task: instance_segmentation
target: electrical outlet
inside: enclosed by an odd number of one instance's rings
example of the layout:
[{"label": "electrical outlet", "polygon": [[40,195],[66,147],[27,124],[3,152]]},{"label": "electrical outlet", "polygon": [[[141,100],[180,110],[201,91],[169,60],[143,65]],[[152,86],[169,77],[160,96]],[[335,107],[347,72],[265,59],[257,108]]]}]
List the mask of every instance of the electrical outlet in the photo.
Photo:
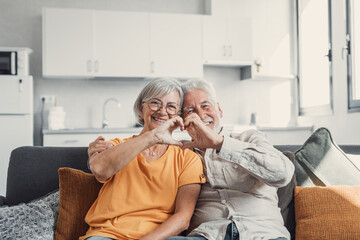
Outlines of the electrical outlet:
[{"label": "electrical outlet", "polygon": [[55,96],[53,95],[44,95],[40,97],[41,101],[45,101],[43,102],[49,104],[54,104],[55,102]]}]

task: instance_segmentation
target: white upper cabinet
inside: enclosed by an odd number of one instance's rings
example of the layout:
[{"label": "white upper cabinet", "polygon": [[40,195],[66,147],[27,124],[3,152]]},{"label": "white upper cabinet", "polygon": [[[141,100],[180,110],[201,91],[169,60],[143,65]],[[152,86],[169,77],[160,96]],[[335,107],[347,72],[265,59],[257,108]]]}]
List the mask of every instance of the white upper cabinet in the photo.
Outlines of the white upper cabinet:
[{"label": "white upper cabinet", "polygon": [[233,18],[221,16],[203,16],[203,53],[204,63],[219,62],[227,62],[242,63],[245,65],[251,65],[252,57],[252,43],[251,20],[243,18]]},{"label": "white upper cabinet", "polygon": [[92,62],[93,58],[93,11],[89,10],[67,9],[61,9],[45,8],[43,11],[43,76],[78,76],[80,77],[93,75],[93,66]]},{"label": "white upper cabinet", "polygon": [[95,50],[94,73],[95,76],[109,77],[141,77],[149,75],[151,70],[150,59],[150,43],[149,39],[150,29],[150,14],[148,13],[125,12],[107,11],[95,11],[94,14]]},{"label": "white upper cabinet", "polygon": [[197,77],[202,77],[203,73],[202,58],[202,38],[201,31],[202,25],[201,16],[197,15],[169,14],[162,14],[110,11],[101,11],[77,9],[60,9],[44,8],[43,13],[43,75],[47,77],[61,76],[66,77],[154,77],[163,76],[184,78]]},{"label": "white upper cabinet", "polygon": [[203,77],[202,54],[202,38],[201,34],[202,22],[200,16],[192,15],[170,14],[157,14],[151,13],[150,16],[151,28],[150,32],[151,60],[151,65],[152,76],[167,76],[183,78],[198,77]]}]

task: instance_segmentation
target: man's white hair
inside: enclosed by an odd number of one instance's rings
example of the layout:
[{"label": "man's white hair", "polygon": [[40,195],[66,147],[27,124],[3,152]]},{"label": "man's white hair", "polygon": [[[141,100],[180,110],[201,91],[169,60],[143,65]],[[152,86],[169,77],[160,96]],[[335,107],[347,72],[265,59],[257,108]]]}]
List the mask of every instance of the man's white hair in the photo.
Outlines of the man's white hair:
[{"label": "man's white hair", "polygon": [[210,100],[215,104],[218,102],[217,99],[214,87],[213,87],[212,83],[209,82],[204,80],[205,79],[189,79],[189,80],[182,84],[182,86],[181,86],[185,96],[186,92],[187,93],[197,89],[203,90],[208,93]]}]

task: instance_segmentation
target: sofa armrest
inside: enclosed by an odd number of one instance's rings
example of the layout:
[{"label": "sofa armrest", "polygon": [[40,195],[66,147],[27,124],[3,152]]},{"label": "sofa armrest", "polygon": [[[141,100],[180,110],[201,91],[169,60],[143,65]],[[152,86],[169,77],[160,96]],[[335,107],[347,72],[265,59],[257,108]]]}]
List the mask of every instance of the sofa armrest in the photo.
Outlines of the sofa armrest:
[{"label": "sofa armrest", "polygon": [[5,205],[5,197],[0,195],[0,207]]}]

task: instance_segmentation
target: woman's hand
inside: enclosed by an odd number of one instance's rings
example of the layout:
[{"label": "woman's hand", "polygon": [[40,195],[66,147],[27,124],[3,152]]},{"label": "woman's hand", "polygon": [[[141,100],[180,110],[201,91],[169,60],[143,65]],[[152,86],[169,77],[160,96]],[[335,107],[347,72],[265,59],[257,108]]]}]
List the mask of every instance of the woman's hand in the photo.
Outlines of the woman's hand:
[{"label": "woman's hand", "polygon": [[158,127],[152,130],[152,134],[153,133],[155,138],[156,144],[167,144],[176,145],[181,147],[182,145],[183,144],[179,141],[174,139],[173,140],[172,133],[176,128],[180,127],[181,131],[185,130],[184,129],[184,126],[183,119],[179,116],[176,117],[168,120]]}]

